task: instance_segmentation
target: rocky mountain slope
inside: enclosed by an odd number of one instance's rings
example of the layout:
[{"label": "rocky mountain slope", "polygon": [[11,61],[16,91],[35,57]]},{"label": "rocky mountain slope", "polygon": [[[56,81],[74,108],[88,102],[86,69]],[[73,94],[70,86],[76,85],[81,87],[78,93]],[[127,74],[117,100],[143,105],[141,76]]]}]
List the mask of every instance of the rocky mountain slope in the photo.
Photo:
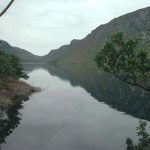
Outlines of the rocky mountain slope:
[{"label": "rocky mountain slope", "polygon": [[146,7],[148,8],[141,9],[131,13],[122,16],[114,19],[108,23],[100,26],[94,30],[82,40],[72,40],[70,44],[60,47],[59,49],[50,51],[50,53],[44,57],[44,61],[45,60],[49,62],[53,62],[60,65],[79,64],[93,64],[94,62],[94,58],[98,50],[103,46],[104,42],[108,39],[111,34],[115,32],[120,31],[124,32],[127,37],[130,36],[136,36],[140,37],[142,42],[140,43],[145,47],[143,48],[149,49],[150,47],[150,7]]}]

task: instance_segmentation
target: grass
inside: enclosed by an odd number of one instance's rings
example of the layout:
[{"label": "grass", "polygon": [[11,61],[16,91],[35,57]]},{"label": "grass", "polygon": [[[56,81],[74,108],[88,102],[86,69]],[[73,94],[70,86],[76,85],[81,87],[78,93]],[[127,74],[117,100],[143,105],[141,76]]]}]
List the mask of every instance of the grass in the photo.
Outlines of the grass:
[{"label": "grass", "polygon": [[0,109],[6,109],[15,104],[18,102],[21,102],[23,100],[28,99],[28,98],[32,93],[40,91],[40,89],[38,88],[33,87],[26,83],[22,81],[17,80],[13,80],[7,84],[7,88],[2,90],[0,90]]}]

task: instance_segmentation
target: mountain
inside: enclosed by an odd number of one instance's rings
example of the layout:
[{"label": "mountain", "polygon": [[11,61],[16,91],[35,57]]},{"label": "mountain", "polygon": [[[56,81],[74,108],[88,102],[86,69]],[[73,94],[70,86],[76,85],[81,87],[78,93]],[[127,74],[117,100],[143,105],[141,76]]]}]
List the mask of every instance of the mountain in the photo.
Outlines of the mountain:
[{"label": "mountain", "polygon": [[29,52],[25,50],[15,47],[13,47],[6,42],[2,40],[0,40],[0,49],[2,49],[9,53],[15,54],[17,56],[24,62],[43,62],[54,63],[61,66],[72,66],[73,64],[77,64],[78,66],[86,64],[94,64],[94,58],[97,53],[103,46],[105,42],[110,36],[112,34],[119,31],[124,32],[124,33],[126,37],[131,36],[137,36],[141,38],[141,43],[144,48],[148,50],[149,50],[150,44],[150,7],[146,7],[148,8],[141,9],[131,13],[121,16],[110,21],[109,23],[101,25],[94,30],[82,40],[78,40],[76,39],[72,40],[70,44],[69,45],[65,45],[55,50],[51,50],[48,55],[42,56],[44,57],[38,56],[36,56]]},{"label": "mountain", "polygon": [[50,51],[50,53],[44,57],[44,60],[48,62],[55,63],[59,65],[84,64],[93,64],[94,62],[94,58],[98,50],[102,47],[105,42],[110,36],[113,33],[119,31],[124,32],[124,33],[126,37],[131,36],[136,36],[140,37],[142,42],[141,41],[142,46],[148,50],[150,46],[150,7],[146,7],[148,8],[141,9],[131,13],[122,16],[114,19],[108,23],[100,26],[94,30],[82,40],[72,40],[70,44],[60,47],[59,49]]},{"label": "mountain", "polygon": [[20,48],[14,47],[7,43],[6,41],[0,40],[0,50],[4,50],[6,53],[13,54],[19,57],[22,62],[36,62],[42,60],[40,59],[44,57],[34,55],[31,53],[25,50]]}]

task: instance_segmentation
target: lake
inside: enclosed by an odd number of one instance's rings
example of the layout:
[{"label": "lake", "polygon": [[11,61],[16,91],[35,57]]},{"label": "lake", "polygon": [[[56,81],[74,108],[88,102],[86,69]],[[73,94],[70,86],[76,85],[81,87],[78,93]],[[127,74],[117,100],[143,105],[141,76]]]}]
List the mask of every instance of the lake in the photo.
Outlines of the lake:
[{"label": "lake", "polygon": [[136,127],[138,124],[139,118],[149,121],[150,119],[150,97],[148,94],[144,94],[142,90],[130,87],[111,76],[96,70],[92,67],[88,69],[84,66],[80,69],[72,68],[63,69],[53,66],[38,66],[29,64],[25,66],[25,70],[31,78],[27,82],[34,86],[37,86],[43,88],[41,92],[33,94],[28,101],[26,101],[10,109],[0,123],[1,135],[0,134],[1,143],[0,150],[125,150],[126,146],[125,142],[127,137],[130,137],[137,141],[136,132]]}]

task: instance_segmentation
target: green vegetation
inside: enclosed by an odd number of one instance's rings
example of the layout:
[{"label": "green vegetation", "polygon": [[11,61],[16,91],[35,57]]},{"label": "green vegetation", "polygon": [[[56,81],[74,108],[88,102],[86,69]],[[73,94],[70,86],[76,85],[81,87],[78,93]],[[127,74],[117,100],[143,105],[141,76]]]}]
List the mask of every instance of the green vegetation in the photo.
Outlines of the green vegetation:
[{"label": "green vegetation", "polygon": [[141,120],[140,122],[139,120],[139,127],[136,128],[138,137],[139,137],[138,142],[137,144],[133,144],[133,140],[129,138],[127,138],[126,142],[127,146],[127,150],[150,150],[150,135],[146,130],[147,122]]},{"label": "green vegetation", "polygon": [[19,78],[27,79],[28,77],[24,72],[23,74],[23,69],[18,58],[15,56],[10,54],[6,54],[4,51],[0,51],[0,110],[5,109],[7,109],[13,105],[15,105],[19,103],[23,100],[27,99],[33,92],[37,92],[41,90],[38,88],[32,87],[26,83],[22,81],[19,80]]},{"label": "green vegetation", "polygon": [[140,40],[137,38],[133,37],[126,39],[124,37],[122,32],[117,32],[111,36],[110,40],[106,41],[104,47],[100,50],[96,56],[95,60],[99,69],[101,69],[101,68],[105,71],[113,74],[118,78],[123,81],[131,85],[140,87],[146,91],[150,92],[150,88],[148,84],[150,77],[150,59],[148,55],[148,52],[144,51],[139,45]]},{"label": "green vegetation", "polygon": [[29,77],[25,74],[24,74],[22,70],[23,70],[20,64],[19,60],[16,56],[8,54],[4,53],[6,52],[0,51],[0,89],[6,88],[8,83],[12,80],[19,80],[17,79],[22,78],[26,79]]}]

